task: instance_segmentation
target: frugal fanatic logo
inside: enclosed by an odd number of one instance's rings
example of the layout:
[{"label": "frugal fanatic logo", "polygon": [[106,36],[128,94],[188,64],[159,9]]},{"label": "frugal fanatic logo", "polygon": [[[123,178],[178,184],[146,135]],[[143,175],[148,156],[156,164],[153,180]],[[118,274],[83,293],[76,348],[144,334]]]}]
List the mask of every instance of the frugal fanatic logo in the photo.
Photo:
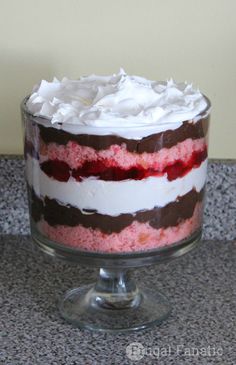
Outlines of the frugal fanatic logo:
[{"label": "frugal fanatic logo", "polygon": [[168,345],[162,347],[154,346],[145,346],[139,342],[131,342],[126,348],[126,356],[132,361],[139,361],[147,357],[154,358],[158,359],[164,357],[169,357],[173,355],[185,357],[219,357],[223,356],[223,348],[212,345],[208,345],[204,347],[186,346],[182,344],[176,345],[175,347]]}]

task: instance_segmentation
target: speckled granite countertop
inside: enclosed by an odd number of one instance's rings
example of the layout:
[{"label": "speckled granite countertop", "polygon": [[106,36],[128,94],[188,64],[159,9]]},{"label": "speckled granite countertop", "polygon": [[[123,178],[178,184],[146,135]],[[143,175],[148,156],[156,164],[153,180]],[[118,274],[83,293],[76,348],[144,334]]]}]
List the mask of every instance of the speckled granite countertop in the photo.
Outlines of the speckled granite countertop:
[{"label": "speckled granite countertop", "polygon": [[[164,292],[169,298],[173,306],[173,311],[168,320],[158,327],[136,333],[119,335],[92,333],[74,328],[61,319],[56,308],[56,299],[69,288],[93,281],[96,273],[93,269],[60,262],[42,254],[32,245],[30,240],[25,189],[23,177],[23,162],[21,158],[13,158],[1,157],[0,162],[0,207],[1,211],[0,222],[0,252],[1,256],[0,279],[0,365],[51,365],[136,364],[181,365],[210,364],[231,365],[236,364],[236,306],[236,242],[236,163],[228,162],[211,162],[209,168],[208,195],[205,213],[204,242],[200,247],[182,258],[165,264],[134,270],[134,276],[151,286]],[[139,361],[131,361],[126,354],[126,346],[134,342],[139,342],[144,348],[145,356]]]}]

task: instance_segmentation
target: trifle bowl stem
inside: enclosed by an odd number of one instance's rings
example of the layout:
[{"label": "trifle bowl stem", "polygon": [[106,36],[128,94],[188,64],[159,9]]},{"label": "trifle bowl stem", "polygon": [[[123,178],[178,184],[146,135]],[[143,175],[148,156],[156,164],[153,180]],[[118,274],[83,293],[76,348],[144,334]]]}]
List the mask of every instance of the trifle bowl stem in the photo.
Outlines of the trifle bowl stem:
[{"label": "trifle bowl stem", "polygon": [[69,290],[59,304],[59,309],[62,316],[65,320],[78,327],[92,330],[108,332],[123,332],[144,329],[160,323],[167,318],[172,308],[164,295],[155,291],[151,287],[150,289],[137,286],[135,282],[130,278],[130,271],[125,269],[120,269],[100,268],[96,283]]}]

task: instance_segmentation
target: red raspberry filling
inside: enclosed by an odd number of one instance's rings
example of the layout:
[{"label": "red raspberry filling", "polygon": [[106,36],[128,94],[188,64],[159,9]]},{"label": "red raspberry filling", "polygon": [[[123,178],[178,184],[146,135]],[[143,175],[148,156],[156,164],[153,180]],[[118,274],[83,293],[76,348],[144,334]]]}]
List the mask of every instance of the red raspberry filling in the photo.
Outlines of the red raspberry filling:
[{"label": "red raspberry filling", "polygon": [[72,175],[77,181],[81,181],[83,178],[96,177],[101,180],[108,181],[120,181],[130,179],[137,180],[141,180],[151,176],[161,176],[166,174],[169,182],[185,175],[193,168],[199,167],[203,161],[207,158],[207,149],[206,145],[202,151],[194,151],[187,161],[178,160],[161,170],[150,168],[145,168],[140,165],[133,166],[127,169],[117,166],[109,166],[109,162],[105,159],[97,161],[87,161],[80,167],[76,169],[71,169],[69,165],[65,162],[57,159],[45,161],[46,162],[41,163],[41,168],[48,176],[60,181],[67,182]]}]

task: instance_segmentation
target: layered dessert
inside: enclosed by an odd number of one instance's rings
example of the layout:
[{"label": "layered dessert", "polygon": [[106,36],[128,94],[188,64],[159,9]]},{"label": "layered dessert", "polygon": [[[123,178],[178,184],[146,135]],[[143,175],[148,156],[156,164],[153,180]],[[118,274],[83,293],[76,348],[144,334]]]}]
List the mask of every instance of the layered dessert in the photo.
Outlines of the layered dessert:
[{"label": "layered dessert", "polygon": [[51,82],[43,81],[35,87],[32,93],[23,103],[23,118],[25,125],[25,147],[26,169],[32,224],[40,235],[55,243],[79,250],[112,253],[134,252],[157,249],[189,240],[200,231],[202,222],[203,204],[207,165],[207,136],[209,120],[209,101],[189,83],[177,83],[172,80],[165,82],[152,81],[136,76],[129,76],[122,70],[117,74],[110,76],[100,76],[92,75],[75,80],[65,78],[60,81],[55,79]]}]

